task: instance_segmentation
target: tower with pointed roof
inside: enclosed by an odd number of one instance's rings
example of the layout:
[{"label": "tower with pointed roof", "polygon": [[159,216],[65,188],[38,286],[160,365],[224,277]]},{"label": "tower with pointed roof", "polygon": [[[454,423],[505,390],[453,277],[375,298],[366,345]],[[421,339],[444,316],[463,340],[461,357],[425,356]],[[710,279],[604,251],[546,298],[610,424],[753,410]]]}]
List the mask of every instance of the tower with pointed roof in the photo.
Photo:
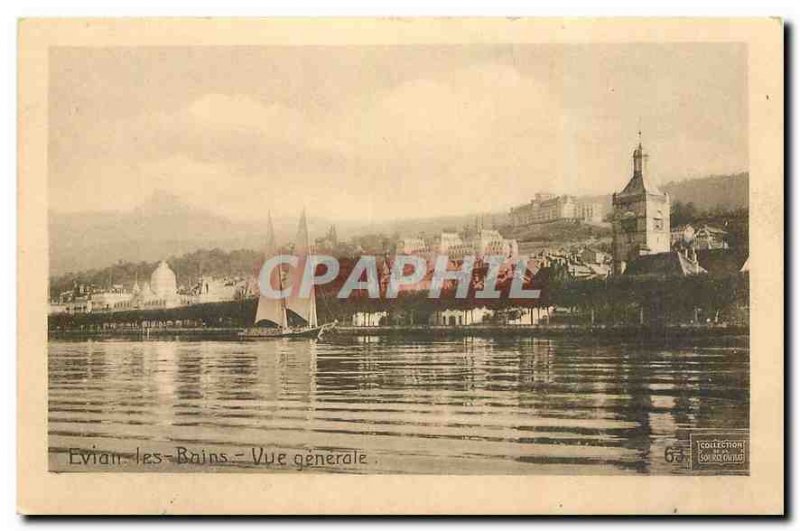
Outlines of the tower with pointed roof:
[{"label": "tower with pointed roof", "polygon": [[643,255],[670,252],[670,202],[669,195],[658,190],[655,186],[648,182],[645,173],[645,163],[647,156],[642,147],[641,132],[639,132],[639,142],[633,153],[633,174],[629,182],[621,192],[612,195],[612,251],[615,274],[623,274],[628,263]]}]

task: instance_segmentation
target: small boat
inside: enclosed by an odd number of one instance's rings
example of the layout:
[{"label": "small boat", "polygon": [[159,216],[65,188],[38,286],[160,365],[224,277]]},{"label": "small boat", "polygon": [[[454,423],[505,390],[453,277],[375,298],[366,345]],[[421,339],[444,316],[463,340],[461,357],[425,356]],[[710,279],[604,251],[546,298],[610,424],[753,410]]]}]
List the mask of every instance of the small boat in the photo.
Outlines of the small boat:
[{"label": "small boat", "polygon": [[[317,319],[315,290],[313,286],[308,296],[302,297],[294,289],[288,298],[271,298],[260,295],[253,326],[241,330],[238,335],[242,339],[308,338],[320,339],[324,333],[334,327],[335,323],[318,324]],[[310,249],[305,210],[300,219],[294,252],[301,258],[301,264],[295,270],[302,271],[303,259],[310,254]],[[272,285],[280,291],[300,281],[300,275],[296,274],[293,280],[287,280],[279,267],[272,271]],[[274,256],[277,249],[270,215],[268,225],[267,247],[264,260]],[[289,325],[290,317],[293,323],[300,322],[300,325]]]},{"label": "small boat", "polygon": [[307,326],[303,327],[288,327],[284,328],[276,327],[255,327],[247,328],[239,332],[240,339],[250,340],[255,339],[292,338],[312,338],[321,339],[324,333],[334,327],[334,323],[328,323],[314,327]]}]

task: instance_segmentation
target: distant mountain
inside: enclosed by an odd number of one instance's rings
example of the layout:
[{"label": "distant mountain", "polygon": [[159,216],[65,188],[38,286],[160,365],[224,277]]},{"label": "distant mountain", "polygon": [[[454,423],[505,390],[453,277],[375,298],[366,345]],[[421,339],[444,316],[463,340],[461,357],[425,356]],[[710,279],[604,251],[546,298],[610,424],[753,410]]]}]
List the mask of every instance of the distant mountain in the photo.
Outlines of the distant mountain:
[{"label": "distant mountain", "polygon": [[[159,191],[150,196],[143,204],[133,210],[73,213],[49,212],[50,242],[50,274],[54,276],[66,273],[104,268],[121,261],[137,262],[151,262],[178,256],[201,249],[219,249],[225,251],[240,249],[260,250],[265,243],[267,228],[266,218],[258,222],[238,222],[187,204],[177,196]],[[474,226],[479,215],[463,215],[368,223],[356,220],[336,222],[338,235],[343,239],[371,233],[396,234],[410,236],[423,232],[431,234],[444,230],[460,230],[466,225]],[[284,242],[292,241],[296,233],[298,218],[273,217],[277,240]],[[311,238],[323,235],[331,224],[330,220],[309,215],[308,221]],[[482,215],[484,226],[504,223],[505,214]]]},{"label": "distant mountain", "polygon": [[203,248],[235,249],[240,248],[259,248],[263,243],[267,230],[260,225],[238,223],[186,204],[175,196],[158,191],[139,207],[129,211],[111,212],[69,213],[51,212],[49,217],[50,243],[50,275],[107,266],[120,260],[129,261],[153,261]]},{"label": "distant mountain", "polygon": [[[237,222],[187,204],[176,196],[162,192],[157,192],[134,210],[79,213],[50,212],[49,221],[50,239],[50,275],[107,267],[120,261],[151,262],[203,249],[218,249],[228,251],[239,249],[259,250],[265,244],[267,219],[251,222]],[[382,233],[388,235],[413,236],[420,233],[434,234],[444,230],[458,231],[467,226],[500,227],[508,223],[508,210],[502,212],[453,216],[445,216],[367,223],[356,220],[336,222],[338,235],[343,239],[371,233]],[[698,210],[710,210],[716,208],[732,209],[748,206],[748,173],[671,182],[661,188],[670,193],[672,201],[693,202]],[[291,241],[295,235],[297,218],[274,218],[276,235],[280,241]],[[308,220],[311,237],[320,236],[326,232],[331,221],[311,215]],[[600,203],[606,212],[610,211],[611,195],[584,197]]]}]

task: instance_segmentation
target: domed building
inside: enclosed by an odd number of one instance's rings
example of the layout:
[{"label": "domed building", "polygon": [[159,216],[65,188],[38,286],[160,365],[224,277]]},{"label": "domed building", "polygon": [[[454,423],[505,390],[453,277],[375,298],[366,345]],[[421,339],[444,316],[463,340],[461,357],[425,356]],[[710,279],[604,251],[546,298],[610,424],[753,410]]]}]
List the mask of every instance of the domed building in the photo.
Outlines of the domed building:
[{"label": "domed building", "polygon": [[133,299],[136,307],[143,308],[172,308],[180,305],[180,298],[177,289],[177,282],[176,275],[165,261],[161,261],[151,275],[149,283],[145,282],[143,286],[139,289],[138,281],[133,289],[134,295]]},{"label": "domed building", "polygon": [[162,298],[177,297],[177,285],[176,276],[167,263],[162,260],[152,274],[150,280],[150,289],[155,297]]}]

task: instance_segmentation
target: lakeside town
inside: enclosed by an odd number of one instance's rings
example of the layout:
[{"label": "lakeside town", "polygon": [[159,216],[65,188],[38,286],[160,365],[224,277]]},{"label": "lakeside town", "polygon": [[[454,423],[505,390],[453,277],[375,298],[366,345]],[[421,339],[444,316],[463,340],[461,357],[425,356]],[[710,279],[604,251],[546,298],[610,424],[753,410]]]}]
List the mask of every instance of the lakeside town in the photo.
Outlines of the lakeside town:
[{"label": "lakeside town", "polygon": [[[511,281],[513,264],[526,263],[525,285],[542,289],[542,297],[534,301],[505,300],[490,303],[470,297],[463,301],[447,296],[447,287],[441,300],[431,301],[426,297],[433,271],[413,286],[406,286],[398,300],[355,298],[341,301],[323,288],[318,293],[320,314],[325,319],[358,328],[402,326],[535,326],[559,324],[605,325],[640,324],[746,325],[748,301],[748,246],[739,226],[735,231],[722,219],[722,226],[685,215],[686,206],[671,202],[670,196],[651,183],[646,176],[646,155],[641,140],[632,153],[632,175],[612,196],[610,209],[597,200],[540,192],[523,204],[511,206],[503,223],[479,214],[463,226],[433,233],[373,235],[340,239],[334,224],[310,246],[314,253],[335,255],[344,265],[365,253],[380,256],[379,271],[383,288],[396,256],[417,255],[432,263],[434,257],[446,254],[453,268],[459,267],[465,256],[474,256],[478,264],[471,283],[472,293],[483,284],[488,257],[502,257],[506,265],[497,279],[499,288]],[[188,272],[178,256],[163,260],[146,272],[133,263],[134,278],[116,282],[110,267],[108,279],[93,283],[75,277],[70,286],[51,281],[49,324],[51,330],[88,329],[196,328],[250,326],[259,292],[257,277],[264,255],[257,251],[238,251],[239,271],[214,275],[203,271],[202,257],[194,270]],[[570,234],[571,238],[530,239],[530,235]],[[217,251],[216,257],[236,254]]]}]

